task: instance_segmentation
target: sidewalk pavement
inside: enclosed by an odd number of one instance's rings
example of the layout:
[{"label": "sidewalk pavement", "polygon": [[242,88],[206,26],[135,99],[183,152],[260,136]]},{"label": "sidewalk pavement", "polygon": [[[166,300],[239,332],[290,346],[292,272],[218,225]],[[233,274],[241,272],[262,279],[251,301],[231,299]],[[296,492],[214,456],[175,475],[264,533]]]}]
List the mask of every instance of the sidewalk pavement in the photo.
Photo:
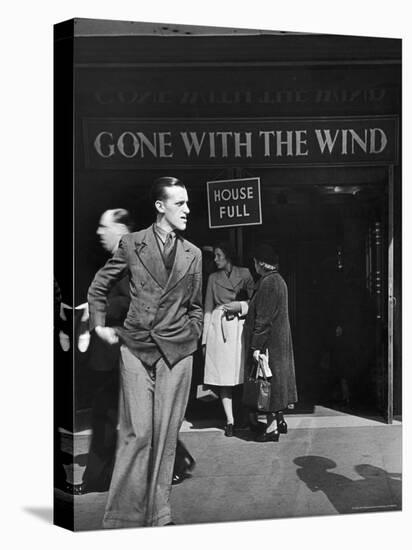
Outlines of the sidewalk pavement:
[{"label": "sidewalk pavement", "polygon": [[[399,422],[390,425],[346,414],[321,416],[288,416],[289,434],[280,436],[279,442],[256,443],[248,430],[239,431],[236,437],[226,439],[222,430],[214,428],[195,428],[186,422],[182,428],[181,439],[197,462],[191,477],[172,489],[172,511],[175,524],[186,524],[368,512],[401,510],[401,426]],[[100,529],[107,493],[92,493],[74,497],[76,530]],[[61,494],[63,499],[73,498]]]}]

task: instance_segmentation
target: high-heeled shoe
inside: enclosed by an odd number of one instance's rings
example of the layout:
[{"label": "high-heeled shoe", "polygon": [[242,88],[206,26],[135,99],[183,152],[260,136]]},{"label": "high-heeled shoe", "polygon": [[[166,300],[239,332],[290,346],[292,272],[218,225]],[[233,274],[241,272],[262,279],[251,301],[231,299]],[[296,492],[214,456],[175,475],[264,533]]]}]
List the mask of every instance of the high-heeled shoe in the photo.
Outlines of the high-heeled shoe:
[{"label": "high-heeled shoe", "polygon": [[234,435],[234,428],[233,424],[230,423],[226,425],[224,431],[224,435],[227,437],[233,437]]},{"label": "high-heeled shoe", "polygon": [[285,420],[280,420],[282,421],[277,422],[277,429],[280,434],[287,434],[288,430],[288,428],[287,424]]},{"label": "high-heeled shoe", "polygon": [[255,441],[258,442],[278,442],[279,440],[279,432],[277,431],[273,431],[269,433],[265,432],[256,436]]},{"label": "high-heeled shoe", "polygon": [[174,473],[172,479],[172,485],[177,485],[181,483],[186,479],[191,477],[191,475],[185,472],[181,472],[183,473]]}]

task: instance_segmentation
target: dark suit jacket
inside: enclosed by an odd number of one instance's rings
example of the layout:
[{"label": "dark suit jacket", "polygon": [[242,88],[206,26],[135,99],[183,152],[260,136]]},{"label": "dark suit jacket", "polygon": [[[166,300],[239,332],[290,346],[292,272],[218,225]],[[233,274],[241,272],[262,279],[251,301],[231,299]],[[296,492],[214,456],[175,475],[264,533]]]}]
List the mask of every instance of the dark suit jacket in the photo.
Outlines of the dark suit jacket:
[{"label": "dark suit jacket", "polygon": [[175,260],[169,278],[151,225],[149,228],[123,236],[114,255],[96,275],[89,289],[88,295],[91,331],[98,325],[104,326],[106,322],[106,298],[113,284],[127,273],[129,274],[130,305],[123,329],[118,329],[118,333],[126,345],[145,363],[152,364],[162,355],[171,366],[195,351],[202,329],[202,276],[201,253],[199,249],[181,237],[177,237]]}]

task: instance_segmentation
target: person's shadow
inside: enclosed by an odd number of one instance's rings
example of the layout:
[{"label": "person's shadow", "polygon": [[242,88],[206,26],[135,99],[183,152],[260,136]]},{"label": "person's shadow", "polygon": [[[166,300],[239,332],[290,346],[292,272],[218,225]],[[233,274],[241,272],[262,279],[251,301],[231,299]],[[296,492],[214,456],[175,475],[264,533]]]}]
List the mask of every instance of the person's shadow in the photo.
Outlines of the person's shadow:
[{"label": "person's shadow", "polygon": [[295,458],[294,462],[299,468],[296,473],[312,492],[320,491],[324,493],[338,513],[344,514],[355,513],[397,510],[401,510],[401,473],[389,473],[383,469],[369,464],[361,464],[354,467],[355,472],[364,479],[354,480],[342,475],[329,471],[337,467],[336,463],[328,458],[317,456],[304,456]]}]

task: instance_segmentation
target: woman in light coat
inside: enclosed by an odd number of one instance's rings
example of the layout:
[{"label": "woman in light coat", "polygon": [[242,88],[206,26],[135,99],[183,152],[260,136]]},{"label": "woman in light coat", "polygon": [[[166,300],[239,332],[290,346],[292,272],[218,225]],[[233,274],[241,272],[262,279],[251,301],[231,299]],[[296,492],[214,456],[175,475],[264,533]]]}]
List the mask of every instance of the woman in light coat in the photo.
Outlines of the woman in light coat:
[{"label": "woman in light coat", "polygon": [[220,387],[219,391],[226,417],[225,435],[229,437],[233,436],[234,428],[234,423],[232,399],[232,391],[234,386],[242,384],[244,379],[244,370],[245,356],[243,342],[243,331],[244,317],[247,312],[247,303],[253,292],[254,282],[250,272],[247,268],[238,267],[234,265],[232,252],[227,244],[223,243],[214,247],[214,260],[218,270],[209,276],[205,299],[205,311],[202,343],[205,347],[205,369],[204,384]]}]

